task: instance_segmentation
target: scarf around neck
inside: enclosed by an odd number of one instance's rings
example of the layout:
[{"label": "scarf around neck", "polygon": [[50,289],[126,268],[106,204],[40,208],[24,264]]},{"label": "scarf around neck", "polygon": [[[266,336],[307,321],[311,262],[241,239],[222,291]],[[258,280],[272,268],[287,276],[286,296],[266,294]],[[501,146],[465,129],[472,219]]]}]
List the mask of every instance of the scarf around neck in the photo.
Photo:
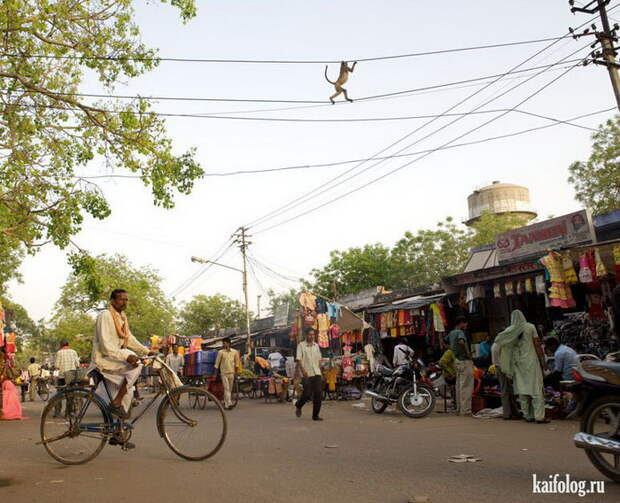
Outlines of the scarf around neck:
[{"label": "scarf around neck", "polygon": [[121,346],[123,349],[127,348],[129,337],[129,328],[127,316],[124,312],[118,312],[114,307],[110,305],[109,310],[112,315],[116,331],[118,336],[121,341]]}]

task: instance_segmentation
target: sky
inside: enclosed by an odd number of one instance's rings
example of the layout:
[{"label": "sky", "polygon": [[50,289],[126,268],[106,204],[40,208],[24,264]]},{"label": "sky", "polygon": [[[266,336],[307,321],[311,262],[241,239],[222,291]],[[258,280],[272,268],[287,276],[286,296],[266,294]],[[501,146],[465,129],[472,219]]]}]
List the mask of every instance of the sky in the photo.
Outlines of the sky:
[{"label": "sky", "polygon": [[[222,293],[242,301],[241,274],[214,266],[180,292],[179,287],[205,266],[191,262],[190,256],[213,257],[233,232],[306,193],[317,197],[251,228],[251,256],[289,279],[307,276],[312,268],[326,265],[330,251],[379,242],[390,246],[407,231],[433,227],[448,215],[460,221],[467,219],[467,195],[494,180],[528,186],[532,203],[542,219],[580,209],[567,180],[569,164],[588,157],[592,131],[563,124],[519,136],[435,152],[388,175],[416,157],[397,158],[381,163],[352,164],[226,177],[204,177],[189,196],[178,195],[174,210],[153,207],[150,191],[137,180],[118,178],[98,180],[113,210],[106,221],[87,220],[75,243],[95,254],[123,254],[136,266],[153,266],[163,278],[163,289],[180,304],[196,295]],[[159,49],[160,57],[339,61],[556,37],[591,18],[584,14],[571,15],[566,0],[496,2],[492,0],[434,2],[349,0],[304,2],[296,0],[198,1],[198,17],[183,25],[174,8],[158,2],[134,2],[143,42]],[[206,173],[264,169],[370,158],[407,134],[411,136],[383,154],[388,155],[418,141],[402,153],[437,148],[451,141],[466,142],[553,123],[548,120],[513,111],[469,134],[465,134],[501,113],[469,115],[448,126],[456,117],[441,118],[411,135],[429,119],[359,122],[276,122],[178,117],[167,119],[168,132],[179,154],[193,146]],[[324,78],[325,64],[243,64],[163,62],[152,73],[117,85],[115,93],[148,96],[325,101],[333,90]],[[353,99],[505,73],[549,45],[545,43],[358,63],[346,86]],[[548,84],[518,109],[562,120],[613,107],[615,102],[606,69],[597,66],[577,67],[562,77],[567,65],[558,65],[525,83],[524,73],[506,77],[452,110],[465,113],[498,96],[479,111],[511,109]],[[462,85],[423,93],[405,93],[394,98],[315,106],[257,103],[159,101],[152,106],[157,112],[316,120],[396,117],[441,114],[483,87]],[[64,252],[49,246],[35,256],[26,258],[20,270],[24,283],[10,283],[9,296],[26,307],[33,319],[48,318],[70,271]],[[520,67],[528,68],[586,56],[588,39],[564,39]],[[255,312],[258,294],[266,305],[265,289],[295,286],[290,280],[260,270],[250,277],[250,306]],[[85,174],[128,174],[122,167],[110,169],[94,162]],[[233,267],[242,267],[239,251],[232,247],[220,261]],[[614,114],[609,112],[575,122],[593,128]],[[338,186],[322,194],[318,187],[351,168]],[[96,82],[86,80],[82,92],[101,92]],[[307,215],[271,229],[267,228],[310,209]],[[330,64],[328,73],[333,81],[338,65]],[[609,15],[620,20],[620,8]]]}]

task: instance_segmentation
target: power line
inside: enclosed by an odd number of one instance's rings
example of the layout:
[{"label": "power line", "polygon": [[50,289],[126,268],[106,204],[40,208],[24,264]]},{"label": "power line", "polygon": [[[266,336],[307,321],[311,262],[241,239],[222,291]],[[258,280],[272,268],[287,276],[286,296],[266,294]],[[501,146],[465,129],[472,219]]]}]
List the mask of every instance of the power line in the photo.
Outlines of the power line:
[{"label": "power line", "polygon": [[[339,179],[346,175],[355,171],[363,165],[366,161],[360,163],[320,185],[313,190],[305,193],[292,200],[275,210],[266,214],[259,218],[252,221],[249,225],[252,226],[263,223],[307,202],[336,187],[356,176],[380,164],[385,161],[379,160],[379,161],[364,169],[360,173],[354,174],[343,180],[334,184]],[[373,155],[371,159],[378,156],[388,150],[420,131],[440,118],[440,116],[430,120],[397,140]],[[503,78],[500,75],[498,78],[461,100],[444,111],[445,114],[449,113],[462,104],[468,101]],[[402,148],[396,152],[397,154],[402,152],[457,122],[465,116],[456,119],[416,141]],[[529,77],[526,81],[520,83],[499,95],[474,108],[471,112],[475,111],[483,107],[502,96],[522,85],[546,70],[548,69],[543,69],[539,73]],[[559,41],[555,41],[512,68],[503,75],[508,75],[558,42]],[[563,58],[560,62],[564,61],[580,50]]]},{"label": "power line", "polygon": [[[125,95],[100,94],[96,93],[61,93],[52,91],[51,93],[57,96],[116,99],[122,99],[131,100],[144,99],[156,101],[224,102],[247,103],[272,103],[295,104],[313,104],[333,106],[328,100],[298,100],[276,99],[248,98],[219,98],[197,97],[157,96]],[[379,94],[357,98],[354,102],[362,102],[375,100],[425,91],[445,88],[462,84],[478,82],[495,78],[507,75],[504,73],[462,80],[405,90]],[[511,72],[511,74],[525,73],[555,66],[557,63],[552,64],[537,66]],[[347,104],[342,102],[336,103],[341,106]],[[565,61],[564,64],[572,63],[574,61]],[[6,88],[2,93],[6,93]]]},{"label": "power line", "polygon": [[[206,173],[205,176],[210,177],[224,177],[251,174],[257,174],[296,170],[332,167],[372,160],[386,160],[404,158],[438,150],[434,148],[408,153],[398,154],[387,156],[362,159],[355,159],[326,163],[298,165],[275,168],[214,173]],[[450,145],[439,150],[444,150],[484,143],[490,141],[522,135],[527,133],[549,128],[560,125],[574,125],[573,122],[582,119],[587,118],[614,110],[617,107],[612,107],[581,115],[562,120],[558,120],[552,124],[529,128],[501,135],[483,138],[478,140]],[[92,179],[103,178],[117,178],[138,179],[143,178],[139,175],[111,175],[101,175],[82,177],[78,178]]]},{"label": "power line", "polygon": [[[22,59],[46,59],[92,61],[135,61],[142,62],[146,61],[169,62],[210,63],[232,63],[255,64],[338,64],[341,60],[262,60],[240,59],[177,58],[167,57],[135,57],[113,56],[79,56],[28,54],[0,53],[0,57]],[[512,42],[490,44],[466,47],[418,52],[398,55],[358,58],[349,58],[345,61],[369,62],[376,61],[399,59],[432,55],[480,50],[541,43],[568,38],[564,36]]]},{"label": "power line", "polygon": [[[255,231],[254,234],[262,233],[290,222],[342,199],[347,196],[352,194],[397,172],[426,157],[432,153],[444,147],[499,119],[510,112],[506,112],[474,128],[442,145],[436,149],[402,165],[352,190],[351,190],[340,196],[292,217],[261,230]],[[520,106],[537,95],[552,84],[570,72],[572,68],[566,71],[546,84],[517,104],[515,108]]]}]

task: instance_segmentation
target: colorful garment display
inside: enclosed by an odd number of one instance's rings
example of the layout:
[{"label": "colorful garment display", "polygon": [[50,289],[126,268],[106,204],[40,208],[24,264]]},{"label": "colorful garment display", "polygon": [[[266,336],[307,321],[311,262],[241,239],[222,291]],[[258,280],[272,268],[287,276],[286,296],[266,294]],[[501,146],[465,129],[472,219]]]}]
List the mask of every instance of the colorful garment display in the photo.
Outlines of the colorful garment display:
[{"label": "colorful garment display", "polygon": [[570,252],[565,252],[562,256],[562,264],[564,275],[565,282],[568,284],[574,284],[578,283],[578,278],[575,270]]},{"label": "colorful garment display", "polygon": [[512,281],[506,281],[504,284],[504,288],[506,295],[506,296],[510,296],[514,295],[514,286]]},{"label": "colorful garment display", "polygon": [[553,251],[540,259],[540,263],[544,266],[550,278],[551,284],[549,291],[549,297],[551,305],[555,307],[570,308],[574,307],[575,303],[569,286],[564,279],[564,271],[562,265],[562,259],[559,253]]},{"label": "colorful garment display", "polygon": [[525,280],[525,289],[526,293],[534,293],[534,286],[532,278],[528,278],[526,279]]},{"label": "colorful garment display", "polygon": [[616,281],[618,283],[620,283],[620,245],[618,245],[613,248],[612,252],[614,260]]},{"label": "colorful garment display", "polygon": [[494,294],[494,298],[500,298],[502,297],[501,292],[501,284],[499,283],[495,283],[493,289]]},{"label": "colorful garment display", "polygon": [[536,293],[542,295],[546,295],[546,284],[544,276],[540,275],[539,275],[535,277],[535,287]]},{"label": "colorful garment display", "polygon": [[320,297],[317,297],[315,301],[316,311],[318,313],[327,313],[328,309],[326,300]]},{"label": "colorful garment display", "polygon": [[304,292],[300,294],[299,301],[300,305],[307,310],[312,311],[316,311],[316,296],[309,292]]},{"label": "colorful garment display", "polygon": [[595,259],[595,267],[596,275],[598,278],[602,278],[606,276],[607,275],[607,271],[605,266],[602,260],[600,255],[600,251],[596,248],[594,253]]},{"label": "colorful garment display", "polygon": [[341,315],[341,306],[335,303],[328,303],[327,306],[327,312],[329,317],[337,320]]},{"label": "colorful garment display", "polygon": [[591,267],[591,262],[588,256],[588,252],[581,254],[579,260],[579,268],[580,266],[579,275],[579,281],[582,283],[590,283],[594,281],[595,277],[595,273]]},{"label": "colorful garment display", "polygon": [[433,315],[433,325],[436,331],[441,332],[446,332],[445,328],[442,317],[441,317],[439,305],[436,303],[429,305]]},{"label": "colorful garment display", "polygon": [[338,339],[340,336],[341,331],[340,326],[336,324],[332,324],[329,329],[329,334],[332,339]]}]

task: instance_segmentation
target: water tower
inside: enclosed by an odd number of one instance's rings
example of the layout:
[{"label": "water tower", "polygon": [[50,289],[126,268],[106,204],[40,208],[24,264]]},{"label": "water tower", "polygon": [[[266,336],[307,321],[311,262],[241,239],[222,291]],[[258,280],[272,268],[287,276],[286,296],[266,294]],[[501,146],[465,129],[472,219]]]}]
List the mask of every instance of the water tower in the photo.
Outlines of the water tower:
[{"label": "water tower", "polygon": [[505,214],[509,213],[521,216],[530,220],[538,216],[531,206],[528,188],[514,184],[502,183],[498,181],[493,181],[491,185],[482,188],[474,191],[468,198],[469,217],[465,224],[470,225],[476,221],[482,214],[485,210],[493,214]]}]

